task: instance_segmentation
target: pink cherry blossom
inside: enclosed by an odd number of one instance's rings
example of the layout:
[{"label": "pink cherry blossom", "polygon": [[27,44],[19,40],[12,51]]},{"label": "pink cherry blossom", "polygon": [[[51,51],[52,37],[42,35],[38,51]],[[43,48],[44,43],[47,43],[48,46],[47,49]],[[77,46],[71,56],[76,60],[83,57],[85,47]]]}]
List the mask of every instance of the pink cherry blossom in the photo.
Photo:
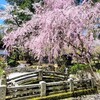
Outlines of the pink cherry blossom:
[{"label": "pink cherry blossom", "polygon": [[[87,55],[90,59],[90,54],[91,54],[93,47],[92,43],[93,45],[94,40],[92,31],[97,23],[96,19],[100,18],[100,3],[97,3],[93,5],[89,2],[87,2],[84,0],[82,4],[81,5],[77,5],[75,2],[75,0],[43,0],[44,2],[44,6],[39,5],[37,4],[35,5],[36,11],[31,20],[27,22],[21,27],[20,27],[16,30],[15,30],[8,34],[4,37],[4,44],[8,50],[11,50],[15,46],[24,48],[24,50],[29,50],[39,58],[39,59],[44,56],[48,56],[51,61],[52,56],[54,58],[55,58],[64,53],[68,47],[72,47],[71,48],[75,57],[79,57],[84,60],[85,55]],[[83,30],[87,30],[87,33],[84,34]]]}]

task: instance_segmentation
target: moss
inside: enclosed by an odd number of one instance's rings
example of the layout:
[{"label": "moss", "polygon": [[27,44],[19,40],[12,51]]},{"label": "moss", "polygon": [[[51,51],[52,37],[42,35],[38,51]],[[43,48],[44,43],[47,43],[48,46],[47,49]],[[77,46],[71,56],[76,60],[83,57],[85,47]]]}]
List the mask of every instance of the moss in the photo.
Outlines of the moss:
[{"label": "moss", "polygon": [[0,76],[4,75],[3,74],[3,69],[0,68]]},{"label": "moss", "polygon": [[86,89],[72,92],[62,93],[52,95],[48,96],[41,97],[29,99],[30,100],[57,100],[71,97],[75,97],[79,96],[84,95],[95,93],[96,93],[96,89],[94,88],[90,89]]}]

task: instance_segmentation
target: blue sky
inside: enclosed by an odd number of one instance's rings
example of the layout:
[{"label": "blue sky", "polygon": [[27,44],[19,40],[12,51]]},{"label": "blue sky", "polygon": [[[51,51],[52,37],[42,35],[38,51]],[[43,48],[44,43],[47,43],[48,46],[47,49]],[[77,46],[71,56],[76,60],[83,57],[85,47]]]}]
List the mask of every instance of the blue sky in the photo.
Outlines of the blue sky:
[{"label": "blue sky", "polygon": [[[4,0],[0,0],[0,6],[3,5],[7,4],[8,3]],[[0,24],[3,24],[3,20],[0,20]]]},{"label": "blue sky", "polygon": [[0,0],[0,4],[6,4],[7,3],[6,0]]},{"label": "blue sky", "polygon": [[0,24],[3,24],[3,20],[0,20]]}]

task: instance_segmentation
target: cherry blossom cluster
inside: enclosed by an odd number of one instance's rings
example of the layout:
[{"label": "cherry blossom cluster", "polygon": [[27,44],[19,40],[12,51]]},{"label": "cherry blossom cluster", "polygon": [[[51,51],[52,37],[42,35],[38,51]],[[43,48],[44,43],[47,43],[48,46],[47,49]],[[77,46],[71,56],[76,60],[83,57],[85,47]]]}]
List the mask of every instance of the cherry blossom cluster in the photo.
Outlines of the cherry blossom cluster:
[{"label": "cherry blossom cluster", "polygon": [[84,56],[86,58],[90,58],[93,47],[94,38],[93,35],[94,34],[93,31],[94,28],[97,23],[97,19],[100,18],[100,3],[97,3],[93,4],[92,1],[86,2],[88,0],[84,0],[82,4],[78,5],[77,4],[75,0],[43,0],[44,4],[44,5],[41,6],[41,3],[34,4],[33,6],[35,7],[36,11],[31,20],[24,24],[16,30],[15,30],[10,33],[5,35],[4,40],[4,44],[8,50],[12,50],[15,47],[23,48],[25,50],[29,50],[29,52],[31,52],[40,59],[45,56],[49,56],[49,60],[56,58],[61,55],[67,53],[67,48],[71,47],[74,57],[77,57],[84,60]]}]

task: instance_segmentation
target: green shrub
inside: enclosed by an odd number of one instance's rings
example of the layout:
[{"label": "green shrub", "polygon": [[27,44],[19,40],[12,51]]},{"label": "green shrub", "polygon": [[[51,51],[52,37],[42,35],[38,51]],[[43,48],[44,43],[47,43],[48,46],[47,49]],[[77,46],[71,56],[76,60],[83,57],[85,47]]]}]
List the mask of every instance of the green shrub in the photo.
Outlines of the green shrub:
[{"label": "green shrub", "polygon": [[76,74],[79,70],[84,70],[89,66],[85,64],[73,64],[75,65],[71,66],[70,71],[70,73]]},{"label": "green shrub", "polygon": [[18,65],[17,58],[18,54],[16,52],[12,52],[10,55],[10,56],[7,57],[7,61],[8,65],[10,65],[12,67],[16,67]]}]

